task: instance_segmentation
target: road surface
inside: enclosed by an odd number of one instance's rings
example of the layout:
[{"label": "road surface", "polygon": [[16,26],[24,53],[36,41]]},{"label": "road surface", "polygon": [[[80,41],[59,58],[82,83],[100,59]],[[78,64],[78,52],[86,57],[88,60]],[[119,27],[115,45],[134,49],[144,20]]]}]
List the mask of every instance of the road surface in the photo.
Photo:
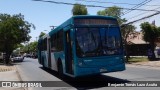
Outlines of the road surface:
[{"label": "road surface", "polygon": [[[34,88],[26,88],[29,90],[69,90],[67,89],[71,90],[82,89],[82,90],[87,89],[91,89],[107,90],[105,89],[112,90],[144,90],[159,90],[160,88],[160,87],[107,87],[110,82],[115,83],[121,84],[122,83],[130,83],[136,81],[160,81],[160,69],[156,69],[145,67],[134,66],[126,65],[126,70],[121,72],[106,73],[101,75],[94,76],[90,76],[81,78],[74,80],[76,79],[69,78],[61,79],[56,72],[47,69],[43,69],[41,65],[39,64],[37,59],[26,58],[25,57],[24,62],[15,62],[15,64],[21,77],[22,81],[55,81],[52,83],[62,83],[63,81],[63,85],[59,87],[52,87]],[[68,87],[65,87],[66,86]]]}]

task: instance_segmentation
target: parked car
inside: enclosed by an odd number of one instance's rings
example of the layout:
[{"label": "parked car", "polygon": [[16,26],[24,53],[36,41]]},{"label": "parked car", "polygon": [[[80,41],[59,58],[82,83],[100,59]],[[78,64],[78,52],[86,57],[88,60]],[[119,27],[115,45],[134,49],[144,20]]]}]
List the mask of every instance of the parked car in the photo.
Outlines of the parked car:
[{"label": "parked car", "polygon": [[156,46],[154,51],[155,57],[156,58],[160,58],[160,47]]},{"label": "parked car", "polygon": [[6,54],[1,52],[0,53],[0,62],[3,62],[4,59]]},{"label": "parked car", "polygon": [[24,57],[31,58],[31,54],[26,54],[26,56]]},{"label": "parked car", "polygon": [[25,58],[21,55],[16,55],[18,56],[14,56],[11,60],[14,62],[17,61],[21,61],[21,63],[24,59]]}]

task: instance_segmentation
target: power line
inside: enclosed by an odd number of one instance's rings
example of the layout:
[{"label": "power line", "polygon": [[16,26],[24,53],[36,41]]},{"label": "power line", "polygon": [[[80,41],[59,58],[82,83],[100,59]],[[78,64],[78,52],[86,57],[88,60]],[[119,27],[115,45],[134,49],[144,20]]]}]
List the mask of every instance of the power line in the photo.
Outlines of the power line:
[{"label": "power line", "polygon": [[[146,0],[138,4],[134,4],[126,3],[122,3],[108,2],[104,2],[92,0],[76,0],[74,1],[78,1],[91,2],[101,3],[105,3],[118,4],[122,4],[133,5],[137,5],[131,8],[134,9],[136,9],[142,6],[160,6],[160,5],[144,5],[150,2],[151,1],[153,0],[146,1],[148,0]],[[133,10],[129,10],[124,14],[126,14],[132,11]],[[138,16],[146,13],[147,12],[143,13],[135,16]],[[156,9],[158,9],[157,7]],[[133,16],[132,18],[134,18]],[[155,9],[154,8],[154,10],[155,10]]]},{"label": "power line", "polygon": [[[89,2],[102,3],[107,3],[114,4],[118,4],[121,5],[119,4],[124,5],[139,5],[137,4],[125,3],[121,3],[109,2],[105,2],[92,0],[74,0],[77,1]],[[147,6],[160,6],[160,5],[144,5]]]},{"label": "power line", "polygon": [[136,22],[140,21],[144,19],[149,18],[156,15],[160,14],[160,12],[156,12],[156,13],[146,16],[141,18],[127,23],[120,26],[122,27],[126,25],[132,24]]},{"label": "power line", "polygon": [[[145,12],[134,16],[130,18],[127,19],[132,19],[145,14],[149,12]],[[159,9],[160,7],[156,8],[153,10]]]},{"label": "power line", "polygon": [[[71,5],[75,5],[77,4],[63,2],[52,1],[40,0],[31,0],[34,1],[46,2],[50,3],[59,4]],[[160,12],[160,11],[156,10],[152,10],[140,9],[134,9],[130,8],[132,9],[128,8],[119,8],[119,9],[132,10],[146,11],[149,11]],[[111,8],[109,7],[102,6],[92,5],[88,5],[80,4],[83,6],[89,7],[93,7],[106,8]]]},{"label": "power line", "polygon": [[[147,1],[149,0],[144,0],[144,1],[133,7],[130,9],[137,9],[141,7],[142,6],[143,6],[148,3],[152,1],[152,0]],[[130,12],[134,10],[128,10],[124,12],[123,15],[130,13]]]},{"label": "power line", "polygon": [[[131,8],[134,9],[138,9],[136,8],[142,7],[140,6],[145,4],[147,0],[146,0],[142,1],[142,2],[138,4]],[[123,11],[123,15],[124,15],[134,10],[128,10],[124,12]]]}]

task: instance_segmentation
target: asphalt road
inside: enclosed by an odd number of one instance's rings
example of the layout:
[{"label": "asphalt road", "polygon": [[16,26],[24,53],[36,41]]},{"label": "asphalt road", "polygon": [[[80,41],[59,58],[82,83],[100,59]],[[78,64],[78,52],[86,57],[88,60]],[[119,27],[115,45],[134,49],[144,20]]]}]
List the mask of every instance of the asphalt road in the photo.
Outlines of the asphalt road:
[{"label": "asphalt road", "polygon": [[[82,77],[77,79],[73,79],[68,77],[64,79],[61,79],[56,72],[52,71],[53,70],[43,69],[42,66],[38,63],[37,59],[26,58],[25,57],[24,62],[15,62],[15,64],[17,68],[22,80],[25,81],[55,81],[52,83],[63,84],[58,86],[60,87],[56,87],[30,88],[26,88],[29,90],[69,90],[67,89],[71,90],[82,89],[82,90],[87,89],[92,89],[107,90],[105,89],[112,90],[144,90],[159,90],[160,88],[160,87],[112,87],[108,87],[108,84],[112,84],[114,86],[114,83],[117,83],[119,85],[122,83],[131,83],[135,81],[160,81],[160,69],[155,69],[146,67],[134,66],[126,65],[126,70],[121,72],[117,72],[107,73],[95,76]],[[145,84],[147,83],[145,82],[144,82]]]}]

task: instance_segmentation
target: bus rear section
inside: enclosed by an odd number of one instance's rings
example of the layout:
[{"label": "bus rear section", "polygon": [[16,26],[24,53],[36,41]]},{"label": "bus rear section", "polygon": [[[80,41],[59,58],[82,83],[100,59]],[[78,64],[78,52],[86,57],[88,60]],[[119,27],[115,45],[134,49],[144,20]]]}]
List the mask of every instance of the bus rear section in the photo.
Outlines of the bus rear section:
[{"label": "bus rear section", "polygon": [[107,26],[103,26],[91,27],[87,26],[79,27],[75,28],[75,33],[76,51],[76,60],[75,72],[75,76],[79,76],[96,74],[108,72],[112,72],[121,71],[125,70],[125,64],[123,56],[122,40],[121,37],[120,29],[118,26],[114,25],[105,25]]}]

